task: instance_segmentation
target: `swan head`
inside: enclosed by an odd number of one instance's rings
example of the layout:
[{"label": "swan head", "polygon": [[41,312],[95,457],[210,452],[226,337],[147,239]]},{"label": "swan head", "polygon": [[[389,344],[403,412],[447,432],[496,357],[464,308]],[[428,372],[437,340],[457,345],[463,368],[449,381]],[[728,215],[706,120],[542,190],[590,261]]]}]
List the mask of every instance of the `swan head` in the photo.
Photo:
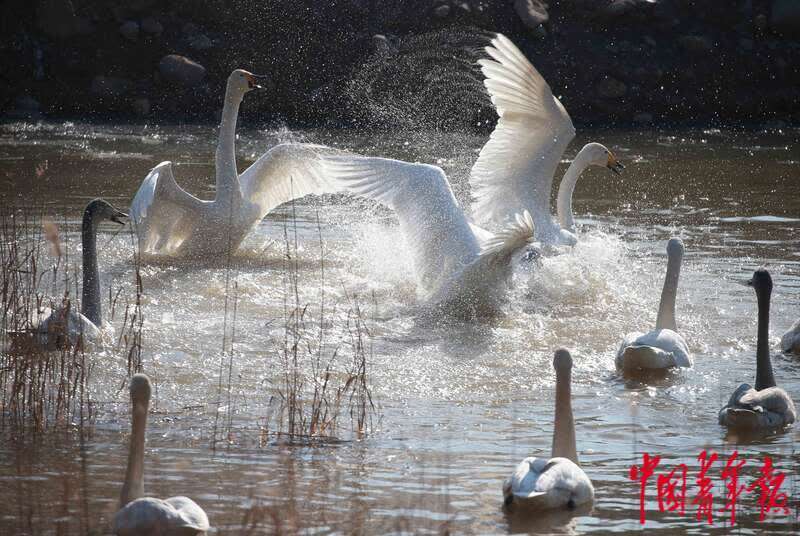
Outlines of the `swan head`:
[{"label": "swan head", "polygon": [[573,361],[570,352],[565,348],[560,348],[555,351],[553,362],[553,365],[558,377],[570,373],[573,365]]},{"label": "swan head", "polygon": [[240,69],[236,69],[230,75],[227,82],[229,90],[231,89],[236,90],[239,94],[243,95],[248,92],[255,89],[263,89],[262,83],[266,82],[268,78],[266,75],[255,75],[247,71]]},{"label": "swan head", "polygon": [[129,385],[131,399],[134,405],[143,404],[147,405],[149,402],[151,394],[151,386],[150,381],[147,375],[140,373],[133,375],[130,381],[130,387]]},{"label": "swan head", "polygon": [[616,159],[615,155],[610,150],[600,143],[592,142],[583,147],[582,151],[586,156],[591,165],[606,167],[616,174],[619,174],[624,169],[624,165]]},{"label": "swan head", "polygon": [[667,244],[667,253],[669,258],[676,257],[682,257],[684,253],[684,246],[683,242],[680,238],[674,237],[669,240]]},{"label": "swan head", "polygon": [[85,214],[91,216],[93,221],[99,221],[108,220],[123,225],[125,224],[128,217],[128,215],[118,209],[108,202],[103,199],[98,198],[91,201],[87,206],[85,210]]},{"label": "swan head", "polygon": [[773,287],[771,276],[768,271],[762,267],[755,271],[752,278],[747,281],[747,285],[753,287],[758,295],[763,294],[770,295]]}]

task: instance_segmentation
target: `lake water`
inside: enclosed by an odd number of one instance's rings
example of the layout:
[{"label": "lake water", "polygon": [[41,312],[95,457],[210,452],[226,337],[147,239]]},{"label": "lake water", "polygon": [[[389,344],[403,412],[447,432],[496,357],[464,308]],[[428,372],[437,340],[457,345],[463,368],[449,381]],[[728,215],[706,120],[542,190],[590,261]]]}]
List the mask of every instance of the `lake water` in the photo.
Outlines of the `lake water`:
[{"label": "lake water", "polygon": [[[741,482],[752,483],[767,454],[785,475],[790,514],[773,513],[760,522],[757,492],[743,494],[737,514],[737,532],[798,533],[800,496],[796,443],[800,428],[736,443],[717,423],[717,412],[740,383],[755,381],[756,301],[752,290],[742,284],[760,264],[769,267],[774,280],[771,333],[777,382],[800,402],[800,360],[777,352],[778,338],[800,314],[800,154],[797,130],[761,132],[689,131],[583,131],[566,152],[569,158],[590,139],[608,145],[627,166],[621,176],[596,168],[581,177],[574,199],[581,241],[571,254],[545,259],[541,270],[516,272],[504,318],[474,323],[420,322],[409,256],[391,214],[366,203],[335,197],[303,200],[272,213],[253,231],[228,269],[216,263],[147,263],[142,269],[145,319],[143,363],[156,386],[147,436],[146,491],[153,496],[189,495],[205,508],[216,533],[329,532],[620,532],[639,529],[639,489],[628,470],[645,452],[662,457],[658,474],[684,463],[689,466],[686,515],[658,513],[655,475],[647,488],[647,532],[730,532],[720,469],[734,449],[747,460]],[[66,124],[0,126],[0,200],[23,211],[44,212],[63,222],[71,259],[78,259],[80,210],[89,198],[101,196],[125,208],[149,169],[163,159],[173,160],[177,182],[196,195],[212,198],[215,129],[208,127],[109,126]],[[124,473],[129,423],[124,361],[109,349],[90,354],[97,423],[87,439],[65,433],[16,442],[6,433],[0,443],[0,534],[108,534]],[[378,409],[370,436],[326,446],[292,446],[259,439],[280,370],[286,294],[285,232],[293,244],[296,231],[299,300],[318,312],[322,287],[331,322],[326,335],[333,344],[347,338],[341,315],[357,299],[369,330],[369,379]],[[574,350],[573,397],[579,457],[597,492],[591,511],[526,519],[503,513],[500,485],[523,456],[549,456],[553,424],[554,380],[552,353],[560,345]],[[244,124],[237,143],[240,170],[278,141],[299,140],[331,144],[365,153],[434,163],[446,169],[460,202],[468,204],[468,172],[487,136],[477,134],[259,130]],[[648,385],[622,379],[614,372],[614,353],[625,332],[652,329],[664,274],[666,240],[680,235],[687,244],[678,297],[678,324],[696,358],[694,368]],[[128,296],[134,288],[131,237],[108,226],[99,238],[102,281]],[[697,456],[706,448],[721,455],[712,469],[715,514],[713,527],[695,518]],[[230,441],[211,447],[217,413],[231,418]],[[235,324],[230,388],[227,356],[221,363],[224,328]],[[237,316],[225,315],[225,298],[235,287]],[[352,439],[346,414],[339,419],[343,437]],[[119,312],[112,323],[120,330]]]}]

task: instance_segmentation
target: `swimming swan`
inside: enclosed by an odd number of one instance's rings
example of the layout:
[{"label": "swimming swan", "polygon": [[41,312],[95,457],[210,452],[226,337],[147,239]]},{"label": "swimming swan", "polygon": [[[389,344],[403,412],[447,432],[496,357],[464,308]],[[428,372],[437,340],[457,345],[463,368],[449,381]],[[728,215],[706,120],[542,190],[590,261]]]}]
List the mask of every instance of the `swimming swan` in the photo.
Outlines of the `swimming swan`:
[{"label": "swimming swan", "polygon": [[532,457],[526,458],[517,466],[510,478],[503,483],[503,493],[506,506],[516,506],[539,509],[573,508],[592,501],[594,497],[594,488],[589,478],[579,466],[576,448],[575,432],[571,402],[571,379],[572,359],[569,352],[562,348],[555,352],[553,363],[556,374],[556,396],[552,455],[550,459]]},{"label": "swimming swan", "polygon": [[800,355],[800,318],[783,334],[781,341],[781,348],[784,353],[791,353]]},{"label": "swimming swan", "polygon": [[136,374],[131,378],[130,389],[132,408],[132,431],[130,441],[128,462],[125,479],[120,497],[120,509],[116,514],[113,521],[114,534],[121,536],[137,536],[145,534],[174,535],[186,535],[202,534],[210,528],[207,514],[190,498],[180,496],[163,500],[144,496],[144,483],[143,479],[145,432],[151,389],[149,378],[143,374]]},{"label": "swimming swan", "polygon": [[81,308],[80,314],[71,306],[57,308],[52,312],[34,328],[35,340],[38,346],[48,349],[62,348],[65,344],[64,336],[68,339],[70,346],[75,346],[80,342],[91,342],[101,338],[102,312],[102,302],[96,245],[98,225],[103,221],[110,221],[123,225],[128,216],[103,199],[94,199],[86,207],[83,214],[81,239],[82,243],[82,264],[83,278]]},{"label": "swimming swan", "polygon": [[443,170],[436,166],[382,158],[360,156],[340,153],[324,156],[326,177],[344,191],[382,203],[395,211],[405,240],[411,249],[418,289],[426,304],[458,317],[486,316],[496,314],[503,295],[501,288],[511,274],[511,260],[514,253],[527,246],[534,234],[533,221],[528,213],[517,215],[515,221],[498,233],[479,237],[470,225],[455,198]]},{"label": "swimming swan", "polygon": [[134,198],[130,210],[142,253],[190,257],[226,254],[235,251],[252,228],[271,210],[285,202],[312,193],[327,192],[326,182],[316,171],[316,152],[307,144],[283,144],[273,147],[240,175],[237,170],[234,144],[237,115],[240,104],[247,92],[259,88],[258,77],[242,70],[235,70],[228,79],[215,162],[216,166],[216,198],[212,201],[203,201],[186,192],[176,183],[172,171],[172,163],[168,161],[160,163],[147,175]]},{"label": "swimming swan", "polygon": [[793,423],[796,419],[796,410],[791,397],[782,389],[777,387],[773,373],[769,351],[769,313],[772,282],[769,272],[763,268],[756,270],[748,284],[755,289],[758,305],[758,320],[755,389],[746,383],[739,386],[732,395],[727,405],[719,411],[719,423],[730,428],[752,430],[779,428]]},{"label": "swimming swan", "polygon": [[684,249],[682,239],[672,237],[667,244],[668,264],[655,329],[647,334],[630,333],[625,336],[616,356],[616,367],[627,373],[664,371],[674,367],[692,367],[692,359],[686,343],[681,335],[677,333],[675,306],[679,275]]},{"label": "swimming swan", "polygon": [[566,172],[559,188],[557,205],[558,223],[551,218],[550,201],[554,174],[565,149],[575,135],[575,129],[568,114],[547,83],[519,49],[505,36],[498,34],[485,49],[492,59],[479,60],[485,79],[484,83],[496,108],[499,118],[497,125],[472,168],[470,182],[474,198],[472,212],[477,224],[484,226],[501,225],[514,214],[529,210],[537,230],[537,240],[544,245],[575,244],[577,239],[572,210],[572,196],[577,181],[583,171],[591,165],[605,166],[618,174],[624,167],[607,148],[598,143],[589,143],[580,150]]}]

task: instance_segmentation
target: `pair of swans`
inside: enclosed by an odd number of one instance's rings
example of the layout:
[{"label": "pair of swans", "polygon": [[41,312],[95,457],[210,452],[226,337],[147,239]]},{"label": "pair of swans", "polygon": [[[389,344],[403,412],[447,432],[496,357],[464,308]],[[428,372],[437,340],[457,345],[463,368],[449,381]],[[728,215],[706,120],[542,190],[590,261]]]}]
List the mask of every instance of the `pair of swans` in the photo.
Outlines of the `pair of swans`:
[{"label": "pair of swans", "polygon": [[132,409],[132,425],[127,468],[120,498],[120,508],[113,520],[113,532],[119,536],[162,535],[186,536],[205,533],[210,527],[207,515],[196,503],[187,497],[179,496],[164,500],[144,496],[144,452],[146,423],[151,393],[150,379],[145,374],[135,374],[130,380],[130,394]]},{"label": "pair of swans", "polygon": [[74,347],[79,344],[97,341],[102,336],[102,297],[100,289],[100,279],[97,256],[97,235],[98,227],[104,220],[124,225],[128,216],[103,199],[93,199],[86,207],[83,214],[81,238],[82,244],[82,263],[83,277],[81,308],[80,314],[70,305],[57,308],[52,312],[34,328],[34,340],[37,346],[48,350],[65,347],[68,341],[70,346]]},{"label": "pair of swans", "polygon": [[571,380],[572,358],[569,352],[562,348],[555,352],[553,364],[556,373],[554,429],[551,458],[528,457],[521,462],[503,485],[503,493],[505,505],[512,508],[541,509],[575,508],[593,501],[594,489],[591,481],[578,464],[574,421],[571,404]]},{"label": "pair of swans", "polygon": [[777,387],[772,367],[769,350],[769,313],[772,288],[772,280],[768,271],[763,268],[756,270],[748,285],[754,288],[757,297],[758,311],[758,320],[756,354],[756,375],[754,388],[745,382],[736,389],[725,406],[719,412],[719,423],[732,429],[748,431],[771,430],[781,428],[791,424],[796,420],[796,411],[792,398],[782,389]]}]

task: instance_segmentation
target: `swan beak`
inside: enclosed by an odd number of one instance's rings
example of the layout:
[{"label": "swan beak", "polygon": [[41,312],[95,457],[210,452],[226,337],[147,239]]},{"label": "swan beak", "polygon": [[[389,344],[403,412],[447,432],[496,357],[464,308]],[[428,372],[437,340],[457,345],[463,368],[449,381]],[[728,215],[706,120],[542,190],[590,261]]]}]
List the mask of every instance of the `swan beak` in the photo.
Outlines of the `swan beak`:
[{"label": "swan beak", "polygon": [[121,225],[125,225],[128,217],[128,215],[122,212],[118,211],[117,213],[111,216],[110,220]]},{"label": "swan beak", "polygon": [[615,156],[611,153],[609,153],[608,156],[607,166],[606,167],[616,174],[620,174],[625,167],[622,163],[617,160]]},{"label": "swan beak", "polygon": [[247,78],[248,82],[248,87],[250,90],[257,89],[263,89],[264,87],[260,82],[266,83],[270,78],[266,75],[258,75],[248,74]]}]

